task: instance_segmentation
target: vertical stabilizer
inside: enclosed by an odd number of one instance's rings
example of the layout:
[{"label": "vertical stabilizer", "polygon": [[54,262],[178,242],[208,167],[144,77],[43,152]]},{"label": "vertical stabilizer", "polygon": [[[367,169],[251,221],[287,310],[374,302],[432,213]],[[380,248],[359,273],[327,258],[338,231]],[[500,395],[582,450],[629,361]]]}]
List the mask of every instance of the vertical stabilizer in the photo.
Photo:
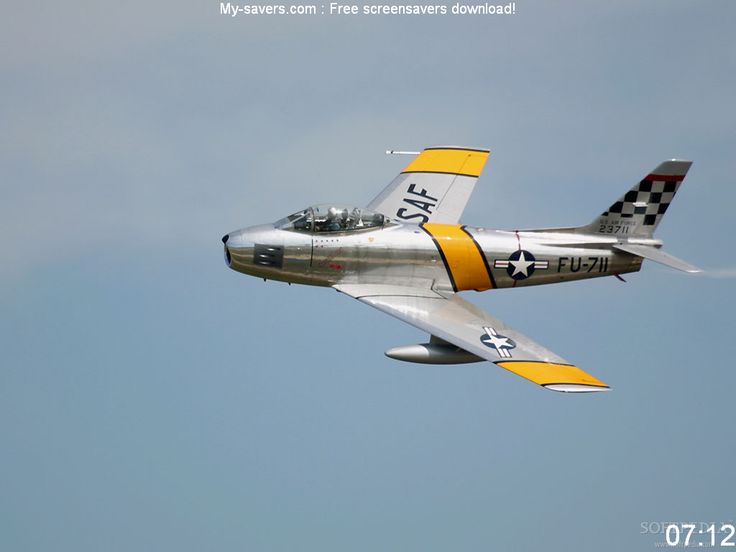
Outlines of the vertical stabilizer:
[{"label": "vertical stabilizer", "polygon": [[692,161],[670,160],[660,164],[614,203],[593,222],[580,230],[586,233],[612,235],[624,238],[633,237],[650,239],[675,196],[691,165]]}]

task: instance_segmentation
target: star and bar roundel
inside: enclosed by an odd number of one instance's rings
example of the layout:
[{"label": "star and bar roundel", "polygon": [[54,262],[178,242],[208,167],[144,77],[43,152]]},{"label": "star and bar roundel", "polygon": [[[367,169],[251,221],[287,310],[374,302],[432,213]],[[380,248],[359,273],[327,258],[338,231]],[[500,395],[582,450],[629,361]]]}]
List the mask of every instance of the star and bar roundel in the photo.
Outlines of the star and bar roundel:
[{"label": "star and bar roundel", "polygon": [[511,358],[512,354],[510,350],[516,348],[516,343],[510,338],[499,333],[493,327],[482,327],[485,333],[481,335],[480,340],[487,347],[495,349],[500,358]]},{"label": "star and bar roundel", "polygon": [[506,269],[508,275],[515,280],[523,280],[531,276],[536,269],[547,269],[549,265],[549,261],[537,261],[532,253],[528,251],[520,249],[512,253],[507,260],[498,259],[494,261],[494,268]]}]

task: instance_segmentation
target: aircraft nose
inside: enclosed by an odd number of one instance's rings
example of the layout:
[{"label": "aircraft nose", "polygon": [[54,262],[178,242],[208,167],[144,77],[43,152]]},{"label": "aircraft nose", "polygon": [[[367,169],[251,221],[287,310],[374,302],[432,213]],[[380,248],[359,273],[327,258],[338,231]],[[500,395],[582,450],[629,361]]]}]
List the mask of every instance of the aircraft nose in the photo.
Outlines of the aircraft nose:
[{"label": "aircraft nose", "polygon": [[224,255],[227,266],[234,269],[252,264],[254,248],[254,243],[250,234],[245,230],[237,230],[224,235],[221,239],[224,245]]},{"label": "aircraft nose", "polygon": [[252,247],[254,243],[252,234],[247,230],[238,230],[229,233],[223,236],[222,240],[226,247],[231,249]]}]

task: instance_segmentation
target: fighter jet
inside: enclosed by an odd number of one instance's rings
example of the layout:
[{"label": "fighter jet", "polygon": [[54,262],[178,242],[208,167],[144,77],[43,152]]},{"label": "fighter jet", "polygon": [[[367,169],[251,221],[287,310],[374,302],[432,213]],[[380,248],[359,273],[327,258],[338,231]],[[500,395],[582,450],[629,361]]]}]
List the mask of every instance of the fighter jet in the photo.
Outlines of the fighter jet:
[{"label": "fighter jet", "polygon": [[293,283],[330,287],[430,334],[428,342],[391,348],[384,353],[393,359],[428,364],[453,364],[488,361],[553,391],[585,392],[610,390],[608,385],[460,297],[459,292],[522,287],[625,274],[639,271],[645,258],[690,273],[699,269],[662,251],[662,242],[652,237],[691,166],[691,161],[665,160],[586,226],[544,229],[502,230],[462,225],[459,221],[489,155],[489,150],[450,146],[430,147],[418,153],[403,171],[366,207],[331,204],[310,206],[273,223],[233,231],[222,238],[227,266],[236,271],[256,277]]}]

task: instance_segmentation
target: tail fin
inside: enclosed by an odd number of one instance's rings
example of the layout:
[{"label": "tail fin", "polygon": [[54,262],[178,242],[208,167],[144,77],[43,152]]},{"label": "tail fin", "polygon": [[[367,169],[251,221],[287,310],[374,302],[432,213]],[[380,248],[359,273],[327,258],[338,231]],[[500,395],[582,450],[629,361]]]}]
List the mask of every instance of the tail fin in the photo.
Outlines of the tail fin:
[{"label": "tail fin", "polygon": [[610,234],[622,237],[632,237],[647,238],[651,237],[673,199],[692,163],[691,161],[677,160],[670,160],[662,163],[614,203],[594,221],[583,229],[586,233],[601,234]]}]

